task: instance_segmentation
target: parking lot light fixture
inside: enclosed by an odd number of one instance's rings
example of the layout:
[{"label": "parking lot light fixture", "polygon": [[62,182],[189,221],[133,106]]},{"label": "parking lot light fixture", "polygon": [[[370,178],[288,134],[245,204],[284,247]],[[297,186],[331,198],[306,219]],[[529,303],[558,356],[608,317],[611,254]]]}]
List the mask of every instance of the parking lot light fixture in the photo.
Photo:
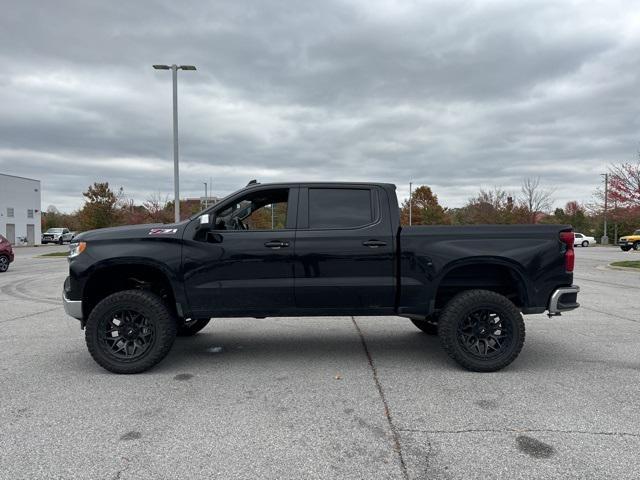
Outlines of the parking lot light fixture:
[{"label": "parking lot light fixture", "polygon": [[178,135],[177,93],[177,70],[188,70],[192,71],[196,70],[196,67],[192,65],[183,65],[179,66],[175,64],[170,65],[154,64],[153,68],[157,70],[172,70],[173,92],[173,136],[174,158],[174,219],[177,224],[180,220],[179,182],[179,158]]}]

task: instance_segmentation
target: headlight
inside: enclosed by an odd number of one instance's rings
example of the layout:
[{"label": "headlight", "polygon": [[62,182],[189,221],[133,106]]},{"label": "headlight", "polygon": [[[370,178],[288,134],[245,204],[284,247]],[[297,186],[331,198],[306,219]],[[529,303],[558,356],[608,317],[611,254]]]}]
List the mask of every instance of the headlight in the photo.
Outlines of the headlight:
[{"label": "headlight", "polygon": [[76,243],[71,243],[69,246],[69,253],[68,258],[73,258],[81,254],[86,248],[86,242],[78,242]]}]

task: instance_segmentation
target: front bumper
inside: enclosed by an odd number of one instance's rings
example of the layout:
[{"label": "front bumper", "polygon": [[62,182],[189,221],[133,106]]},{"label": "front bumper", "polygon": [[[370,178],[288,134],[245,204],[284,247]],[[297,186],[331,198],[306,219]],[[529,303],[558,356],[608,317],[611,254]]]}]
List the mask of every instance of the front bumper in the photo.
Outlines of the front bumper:
[{"label": "front bumper", "polygon": [[580,306],[577,300],[577,295],[580,291],[580,287],[576,285],[571,285],[573,286],[557,288],[551,296],[548,307],[549,315],[558,315],[564,312],[576,309]]},{"label": "front bumper", "polygon": [[63,304],[66,314],[72,317],[82,321],[83,318],[82,313],[82,301],[80,300],[77,301],[68,299],[63,290],[62,296]]}]

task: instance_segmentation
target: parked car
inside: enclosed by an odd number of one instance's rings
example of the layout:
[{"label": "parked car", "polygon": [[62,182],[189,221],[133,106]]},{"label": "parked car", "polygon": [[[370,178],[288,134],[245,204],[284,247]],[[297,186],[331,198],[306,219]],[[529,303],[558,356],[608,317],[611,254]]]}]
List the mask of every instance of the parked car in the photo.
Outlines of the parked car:
[{"label": "parked car", "polygon": [[625,236],[619,238],[618,244],[623,251],[628,251],[632,249],[636,250],[640,250],[640,229],[635,230],[633,234]]},{"label": "parked car", "polygon": [[63,286],[63,301],[66,312],[81,321],[90,355],[105,369],[119,373],[137,373],[149,369],[167,355],[177,335],[191,336],[206,326],[211,317],[326,316],[401,316],[410,319],[421,331],[438,335],[446,352],[463,367],[476,371],[496,371],[510,364],[520,353],[526,333],[522,314],[544,313],[555,315],[577,308],[578,286],[573,285],[574,235],[570,225],[401,226],[394,185],[378,183],[286,183],[265,185],[251,184],[190,219],[171,225],[137,225],[90,231],[78,235],[70,245],[69,274]]},{"label": "parked car", "polygon": [[42,234],[41,241],[42,244],[54,243],[61,244],[65,242],[71,242],[74,236],[74,232],[70,232],[68,228],[50,228]]},{"label": "parked car", "polygon": [[574,233],[574,246],[577,246],[588,247],[591,245],[595,245],[597,240],[593,237],[584,235],[584,234],[575,232],[577,233]]},{"label": "parked car", "polygon": [[4,236],[0,235],[0,273],[6,272],[8,270],[9,266],[14,260],[14,255],[11,243],[7,240]]}]

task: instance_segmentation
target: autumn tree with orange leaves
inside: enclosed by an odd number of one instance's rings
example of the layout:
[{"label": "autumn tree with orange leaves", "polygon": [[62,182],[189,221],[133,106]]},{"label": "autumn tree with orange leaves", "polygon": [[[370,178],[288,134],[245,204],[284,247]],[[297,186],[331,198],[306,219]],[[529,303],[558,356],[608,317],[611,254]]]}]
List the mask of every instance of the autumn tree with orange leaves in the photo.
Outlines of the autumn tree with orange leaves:
[{"label": "autumn tree with orange leaves", "polygon": [[[413,192],[411,204],[411,215],[412,225],[427,225],[450,224],[451,220],[445,208],[440,205],[437,197],[428,186],[421,186]],[[405,225],[409,225],[409,213],[410,203],[408,198],[403,203],[401,209],[401,224]]]}]

